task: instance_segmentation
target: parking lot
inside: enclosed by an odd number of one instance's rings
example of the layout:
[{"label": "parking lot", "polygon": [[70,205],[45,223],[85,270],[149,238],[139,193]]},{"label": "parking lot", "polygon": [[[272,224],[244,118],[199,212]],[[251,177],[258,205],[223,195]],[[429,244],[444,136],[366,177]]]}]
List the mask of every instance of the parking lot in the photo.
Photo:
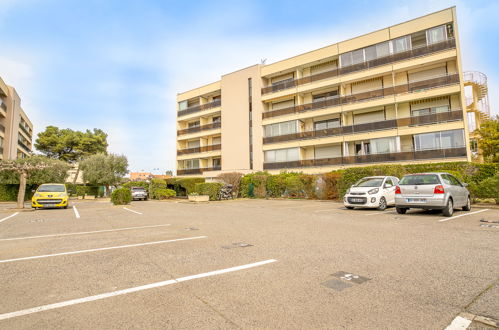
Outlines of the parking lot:
[{"label": "parking lot", "polygon": [[[474,208],[470,213],[460,211],[447,218],[436,212],[415,210],[399,216],[392,207],[385,211],[344,209],[343,204],[325,201],[283,200],[237,200],[202,204],[182,202],[134,202],[125,208],[100,201],[75,201],[69,209],[20,212],[9,210],[10,204],[0,204],[0,329],[76,328],[175,328],[209,328],[380,329],[445,329],[462,312],[499,319],[499,262],[499,210]],[[488,329],[484,324],[474,322],[469,328]]]}]

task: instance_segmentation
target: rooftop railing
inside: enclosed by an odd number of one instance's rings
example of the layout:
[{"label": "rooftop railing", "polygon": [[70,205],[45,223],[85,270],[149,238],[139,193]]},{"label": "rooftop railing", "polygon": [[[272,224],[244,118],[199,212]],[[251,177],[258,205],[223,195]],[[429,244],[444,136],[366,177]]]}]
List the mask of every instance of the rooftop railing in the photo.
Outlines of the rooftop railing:
[{"label": "rooftop railing", "polygon": [[213,108],[218,107],[221,105],[221,100],[219,99],[212,102],[206,104],[194,106],[186,109],[184,110],[178,111],[178,117],[184,116],[189,114],[194,113]]},{"label": "rooftop railing", "polygon": [[369,163],[379,163],[404,161],[423,160],[449,158],[466,157],[467,155],[467,151],[466,147],[455,147],[457,148],[423,150],[392,153],[374,154],[365,155],[347,156],[331,158],[315,159],[293,161],[287,162],[265,163],[263,167],[265,170],[309,167],[334,166]]},{"label": "rooftop railing", "polygon": [[181,135],[194,133],[202,131],[216,129],[221,127],[221,122],[217,122],[208,124],[205,125],[192,127],[185,129],[179,130],[177,133],[177,135]]},{"label": "rooftop railing", "polygon": [[297,140],[302,140],[320,138],[334,136],[348,135],[367,132],[392,129],[402,127],[425,125],[463,120],[463,112],[460,108],[455,110],[433,114],[407,117],[395,119],[390,119],[382,121],[330,128],[326,129],[306,131],[283,135],[263,138],[263,143],[265,144]]},{"label": "rooftop railing", "polygon": [[349,95],[334,97],[321,101],[312,102],[307,104],[299,105],[281,109],[263,112],[262,117],[265,118],[269,118],[289,114],[298,113],[339,106],[359,102],[371,100],[393,95],[421,91],[433,88],[442,87],[459,83],[459,74],[454,74],[443,75],[424,80],[416,81],[384,88]]},{"label": "rooftop railing", "polygon": [[177,155],[181,155],[197,153],[208,152],[212,151],[221,150],[221,144],[216,144],[212,145],[209,145],[207,146],[190,148],[177,150]]},{"label": "rooftop railing", "polygon": [[419,57],[446,50],[455,48],[455,39],[452,38],[442,42],[416,48],[406,51],[352,65],[297,79],[275,84],[271,86],[265,87],[261,90],[262,95],[279,91],[320,80],[331,78],[350,73],[365,70],[400,61]]}]

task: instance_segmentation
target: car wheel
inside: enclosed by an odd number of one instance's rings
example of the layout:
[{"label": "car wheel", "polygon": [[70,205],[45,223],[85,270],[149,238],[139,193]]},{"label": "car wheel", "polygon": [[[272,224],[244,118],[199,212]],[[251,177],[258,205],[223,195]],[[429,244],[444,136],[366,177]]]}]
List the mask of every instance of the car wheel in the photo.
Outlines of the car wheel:
[{"label": "car wheel", "polygon": [[383,197],[381,197],[378,208],[377,209],[381,211],[384,211],[387,207],[386,199]]},{"label": "car wheel", "polygon": [[454,210],[453,206],[453,202],[451,198],[449,198],[447,205],[443,210],[442,212],[444,216],[449,217],[453,215]]},{"label": "car wheel", "polygon": [[354,207],[350,206],[344,206],[348,209],[354,209]]},{"label": "car wheel", "polygon": [[463,211],[470,211],[471,209],[471,201],[469,195],[467,198],[467,204],[464,206],[462,208]]},{"label": "car wheel", "polygon": [[67,204],[65,207],[64,205],[64,209],[67,209],[68,208]]},{"label": "car wheel", "polygon": [[406,208],[402,208],[396,207],[396,210],[398,214],[404,214],[406,213],[408,209]]}]

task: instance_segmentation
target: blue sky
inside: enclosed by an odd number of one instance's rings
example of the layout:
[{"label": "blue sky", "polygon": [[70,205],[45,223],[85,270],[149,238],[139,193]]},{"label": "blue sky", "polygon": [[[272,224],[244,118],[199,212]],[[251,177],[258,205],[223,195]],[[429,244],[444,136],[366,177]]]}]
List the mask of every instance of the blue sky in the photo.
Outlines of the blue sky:
[{"label": "blue sky", "polygon": [[0,76],[19,91],[24,109],[35,125],[35,135],[49,125],[80,130],[100,128],[109,134],[110,151],[127,155],[131,171],[142,170],[160,172],[175,168],[175,98],[177,93],[218,80],[221,75],[265,60],[269,63],[455,5],[457,6],[464,70],[479,70],[488,75],[492,111],[499,113],[499,67],[496,62],[499,52],[499,1],[453,1],[449,0],[385,1],[237,1],[93,0],[0,0]]}]

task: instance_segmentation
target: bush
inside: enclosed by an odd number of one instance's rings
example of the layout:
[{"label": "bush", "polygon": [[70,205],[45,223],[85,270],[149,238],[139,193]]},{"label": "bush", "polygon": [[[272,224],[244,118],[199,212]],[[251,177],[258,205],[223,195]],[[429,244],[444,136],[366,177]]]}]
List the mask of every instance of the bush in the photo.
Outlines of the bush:
[{"label": "bush", "polygon": [[323,199],[339,199],[338,186],[338,182],[341,176],[341,173],[325,173],[320,175],[319,179],[318,188],[318,198]]},{"label": "bush", "polygon": [[150,186],[149,182],[143,181],[130,181],[125,183],[121,186],[123,187],[131,189],[133,187],[141,187],[145,189],[146,189],[147,192],[149,192],[149,186]]},{"label": "bush", "polygon": [[86,186],[76,186],[76,195],[79,196],[85,196],[86,192]]},{"label": "bush", "polygon": [[195,192],[199,194],[200,195],[209,195],[209,199],[212,200],[219,200],[219,196],[220,190],[221,189],[223,185],[222,183],[213,182],[211,183],[197,183],[195,186]]},{"label": "bush", "polygon": [[286,191],[286,195],[289,197],[296,198],[305,198],[304,185],[302,181],[298,175],[292,175],[294,176],[289,176],[285,178]]},{"label": "bush", "polygon": [[0,184],[0,201],[16,201],[19,187],[19,185],[13,184]]},{"label": "bush", "polygon": [[223,173],[218,176],[218,178],[227,184],[232,185],[232,195],[237,198],[239,195],[241,180],[244,174],[236,172],[232,172],[230,173]]},{"label": "bush", "polygon": [[289,174],[284,172],[277,175],[272,175],[267,178],[266,186],[267,194],[268,197],[276,198],[283,197],[286,191],[286,179]]},{"label": "bush", "polygon": [[198,183],[204,183],[206,179],[202,178],[170,178],[166,180],[167,187],[176,191],[178,197],[179,196],[186,196],[194,192],[195,190],[195,185]]},{"label": "bush", "polygon": [[151,198],[156,199],[161,199],[157,194],[158,191],[161,194],[163,190],[166,190],[167,188],[166,180],[162,179],[152,179],[150,184],[151,194]]},{"label": "bush", "polygon": [[265,198],[267,194],[266,186],[267,180],[270,175],[268,172],[255,172],[257,173],[246,174],[241,180],[241,185],[240,189],[242,197],[246,197],[253,198],[253,197],[260,198]]},{"label": "bush", "polygon": [[475,186],[475,189],[471,189],[470,191],[473,197],[486,199],[490,198],[495,200],[496,204],[499,204],[499,172],[497,174],[480,182],[480,184]]},{"label": "bush", "polygon": [[125,205],[130,203],[132,199],[131,190],[127,188],[118,188],[113,191],[111,195],[111,202],[115,205]]},{"label": "bush", "polygon": [[158,188],[154,190],[154,197],[157,199],[162,200],[171,198],[176,196],[176,192],[174,190],[165,188]]}]

